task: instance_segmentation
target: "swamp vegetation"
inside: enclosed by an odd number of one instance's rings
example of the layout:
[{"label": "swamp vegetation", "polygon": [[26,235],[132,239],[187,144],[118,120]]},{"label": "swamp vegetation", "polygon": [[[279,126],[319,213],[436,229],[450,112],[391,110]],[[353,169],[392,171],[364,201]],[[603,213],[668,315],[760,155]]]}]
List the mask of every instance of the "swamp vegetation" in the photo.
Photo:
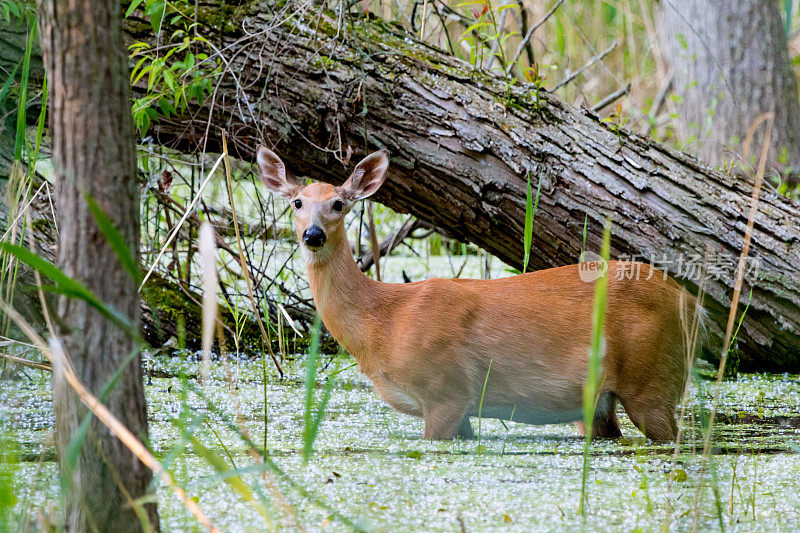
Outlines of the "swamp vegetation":
[{"label": "swamp vegetation", "polygon": [[[756,30],[732,15],[735,32],[703,19],[708,27],[687,40],[681,10],[697,2],[634,0],[473,1],[145,0],[73,3],[115,9],[127,53],[136,175],[124,183],[131,209],[120,217],[109,185],[69,202],[95,232],[91,243],[139,287],[139,327],[114,308],[116,286],[66,268],[58,248],[64,244],[63,173],[54,146],[52,93],[69,85],[44,74],[39,17],[59,1],[0,0],[0,231],[0,532],[68,531],[74,502],[86,512],[76,530],[107,531],[90,495],[70,473],[88,448],[96,459],[98,490],[121,495],[130,531],[484,531],[797,531],[800,517],[800,224],[797,147],[778,144],[800,136],[796,120],[780,114],[797,107],[796,73],[800,70],[800,19],[797,1],[747,0],[759,9]],[[345,219],[353,254],[367,275],[394,284],[437,277],[494,278],[598,257],[691,259],[705,280],[663,266],[693,293],[704,292],[711,320],[680,407],[678,442],[654,445],[619,410],[623,438],[591,441],[580,437],[572,424],[536,426],[472,418],[475,440],[425,441],[422,420],[400,414],[385,404],[316,317],[288,202],[265,193],[252,163],[257,144],[271,145],[300,178],[340,183],[362,154],[384,147],[391,153],[390,179],[375,201],[361,201]],[[135,349],[126,355],[110,344],[80,360],[96,382],[72,432],[57,431],[54,380],[64,388],[61,343],[86,348],[61,314],[72,299]],[[753,97],[717,92],[720,74],[702,35],[749,35],[769,31],[757,51],[777,55],[759,71],[751,52],[728,76],[762,73],[771,86]],[[122,372],[140,354],[146,430],[123,438],[125,448],[140,451],[120,462],[103,445],[120,435],[98,411]],[[149,486],[130,495],[118,475],[134,460]],[[603,356],[602,319],[595,320],[590,361],[599,366]],[[587,378],[585,414],[591,420],[598,377]],[[758,259],[760,271],[740,278],[737,260]],[[593,305],[602,318],[605,294],[600,282]],[[741,131],[723,146],[718,131]],[[86,171],[91,186],[108,177]],[[710,1],[708,18],[726,7]],[[113,351],[124,363],[110,369]],[[212,238],[198,245],[201,230]]]},{"label": "swamp vegetation", "polygon": [[[196,353],[146,356],[147,394],[150,417],[150,447],[169,467],[177,479],[223,531],[265,530],[270,524],[291,529],[300,524],[309,530],[350,530],[331,513],[333,509],[363,529],[379,531],[451,531],[499,528],[511,531],[577,529],[583,522],[578,510],[583,442],[571,424],[538,426],[482,420],[480,440],[441,443],[421,440],[422,420],[401,415],[380,401],[347,357],[322,355],[316,394],[320,394],[328,381],[334,382],[309,464],[303,463],[305,394],[303,357],[285,366],[286,378],[269,377],[264,383],[262,361],[247,360],[239,365],[239,387],[235,389],[236,361],[214,361],[211,380],[200,388],[214,406],[211,410],[184,380],[195,380],[201,366]],[[724,528],[739,531],[793,531],[800,517],[800,445],[800,383],[796,375],[743,374],[735,381],[725,381],[714,436],[713,475],[702,455],[702,416],[710,406],[715,384],[699,378],[687,399],[679,453],[673,445],[650,445],[621,412],[623,439],[592,443],[586,522],[590,531],[604,531],[701,530]],[[52,445],[47,443],[53,417],[48,374],[28,369],[6,382],[1,394],[7,464],[12,473],[17,501],[7,512],[34,528],[56,514],[59,483]],[[269,491],[273,476],[254,458],[243,439],[219,418],[223,414],[260,446],[264,446],[284,472],[314,496],[306,499],[281,478],[275,480],[284,496]],[[197,521],[163,486],[157,490],[163,530],[192,530]],[[258,495],[249,500],[229,484],[239,480],[247,486],[262,488],[269,503],[266,518],[257,510]],[[225,466],[218,470],[209,464],[206,449],[212,450]]]}]

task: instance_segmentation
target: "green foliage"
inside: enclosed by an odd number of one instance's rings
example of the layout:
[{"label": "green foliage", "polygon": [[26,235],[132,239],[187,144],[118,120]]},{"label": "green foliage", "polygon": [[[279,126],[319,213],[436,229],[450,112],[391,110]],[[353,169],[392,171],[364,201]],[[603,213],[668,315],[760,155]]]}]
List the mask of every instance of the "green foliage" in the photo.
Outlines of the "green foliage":
[{"label": "green foliage", "polygon": [[524,76],[533,87],[534,105],[534,110],[538,112],[541,108],[541,93],[547,80],[547,76],[541,71],[546,68],[555,68],[548,65],[542,65],[535,63],[524,72]]},{"label": "green foliage", "polygon": [[505,52],[505,45],[507,40],[517,32],[507,32],[499,23],[498,17],[505,9],[520,8],[515,4],[505,4],[495,10],[491,0],[479,0],[460,3],[457,7],[473,6],[470,12],[475,21],[462,34],[459,41],[469,44],[470,55],[469,59],[473,66],[483,65],[485,55],[493,53],[495,58],[499,61],[502,70],[506,94],[506,106],[511,104],[511,87],[518,80],[510,75],[510,67]]},{"label": "green foliage", "polygon": [[622,104],[618,103],[613,114],[601,120],[601,122],[608,125],[609,129],[617,135],[618,141],[621,147],[622,143],[621,137],[622,129],[627,123],[627,118],[623,116],[622,108]]},{"label": "green foliage", "polygon": [[0,531],[11,531],[14,518],[14,509],[17,503],[17,496],[14,481],[14,477],[17,467],[16,446],[10,435],[0,431]]},{"label": "green foliage", "polygon": [[[134,123],[142,136],[146,133],[152,121],[185,113],[191,101],[201,106],[205,98],[213,89],[213,81],[222,74],[222,61],[218,58],[211,58],[207,52],[214,48],[208,40],[195,32],[195,24],[191,17],[183,13],[183,9],[189,10],[188,2],[166,2],[162,0],[146,0],[143,13],[149,18],[154,33],[161,35],[166,21],[169,28],[175,28],[168,38],[168,44],[162,44],[154,49],[147,42],[137,41],[129,46],[131,60],[135,62],[131,74],[131,84],[135,86],[146,79],[145,94],[135,99],[132,108]],[[126,17],[130,16],[144,1],[134,0],[126,12]]]},{"label": "green foliage", "polygon": [[10,0],[0,0],[0,17],[7,22],[22,20],[29,24],[35,21],[36,17],[36,10],[35,3],[30,1]]}]

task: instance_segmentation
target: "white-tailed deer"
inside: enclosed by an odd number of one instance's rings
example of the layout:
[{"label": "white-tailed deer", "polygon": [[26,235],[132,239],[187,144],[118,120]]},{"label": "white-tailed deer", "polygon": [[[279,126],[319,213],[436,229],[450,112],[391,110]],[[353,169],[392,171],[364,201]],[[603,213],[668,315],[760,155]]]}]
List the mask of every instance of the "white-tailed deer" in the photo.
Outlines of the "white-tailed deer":
[{"label": "white-tailed deer", "polygon": [[[354,203],[375,193],[384,180],[389,161],[386,151],[375,152],[360,162],[344,185],[336,187],[322,182],[304,186],[288,178],[283,161],[266,147],[259,147],[257,157],[261,179],[267,188],[288,198],[295,213],[297,235],[308,271],[310,285],[317,310],[329,331],[357,360],[360,370],[368,376],[382,399],[401,412],[424,418],[424,438],[447,439],[472,436],[469,416],[476,416],[485,378],[489,372],[481,413],[482,417],[506,419],[529,424],[548,424],[582,420],[582,392],[586,377],[591,334],[594,283],[581,280],[580,265],[565,266],[494,280],[438,279],[402,284],[376,282],[361,272],[352,256],[343,220]],[[686,375],[686,351],[681,316],[694,316],[695,298],[682,291],[677,283],[643,263],[609,262],[605,330],[606,346],[600,392],[593,427],[593,436],[616,437],[621,435],[614,408],[619,400],[635,425],[653,440],[672,440],[676,436],[675,407],[682,393]],[[636,265],[639,275],[630,277],[630,265]]]}]

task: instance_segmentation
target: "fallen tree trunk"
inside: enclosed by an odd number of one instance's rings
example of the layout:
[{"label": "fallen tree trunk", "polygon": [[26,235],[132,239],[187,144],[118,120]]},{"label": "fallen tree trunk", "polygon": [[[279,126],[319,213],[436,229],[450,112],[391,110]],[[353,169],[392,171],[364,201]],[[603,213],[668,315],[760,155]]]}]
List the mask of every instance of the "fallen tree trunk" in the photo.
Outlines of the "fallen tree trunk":
[{"label": "fallen tree trunk", "polygon": [[[398,28],[371,17],[348,15],[341,27],[334,16],[311,10],[277,15],[254,13],[241,21],[248,34],[226,32],[219,47],[226,68],[212,98],[186,116],[156,121],[151,129],[158,142],[185,149],[217,149],[223,125],[241,157],[251,159],[259,141],[273,146],[296,173],[336,183],[346,178],[351,152],[353,161],[379,146],[391,151],[389,178],[376,199],[398,211],[411,213],[449,235],[479,245],[513,266],[522,266],[527,173],[535,187],[541,179],[541,195],[536,215],[529,270],[577,262],[583,243],[583,228],[586,223],[586,249],[599,250],[604,217],[612,217],[612,256],[653,262],[694,291],[699,277],[675,265],[697,263],[710,252],[714,276],[704,285],[713,338],[724,328],[732,295],[734,266],[741,250],[753,180],[712,170],[695,159],[606,122],[587,110],[574,108],[543,92],[538,103],[534,92],[518,85],[510,87],[511,101],[507,101],[504,80],[490,76],[453,57],[425,46]],[[744,295],[752,288],[752,299],[738,336],[743,369],[799,371],[800,360],[800,208],[771,190],[764,190],[755,226],[751,256],[759,260],[758,274],[749,276]]]}]

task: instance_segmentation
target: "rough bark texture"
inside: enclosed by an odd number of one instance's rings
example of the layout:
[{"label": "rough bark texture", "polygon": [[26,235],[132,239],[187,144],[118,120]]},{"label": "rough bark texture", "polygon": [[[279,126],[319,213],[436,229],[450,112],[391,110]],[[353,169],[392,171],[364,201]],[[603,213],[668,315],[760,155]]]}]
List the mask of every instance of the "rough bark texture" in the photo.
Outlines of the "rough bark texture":
[{"label": "rough bark texture", "polygon": [[[786,175],[796,180],[796,173],[800,172],[800,108],[797,85],[788,54],[787,41],[777,1],[769,0],[663,0],[660,34],[673,71],[675,92],[684,99],[676,108],[680,135],[685,141],[696,135],[698,141],[687,148],[709,163],[721,164],[741,156],[741,144],[754,121],[763,113],[776,113],[770,153],[771,162],[782,174],[786,166],[797,167]],[[762,126],[755,137],[751,157],[759,151],[765,130]]]},{"label": "rough bark texture", "polygon": [[[59,249],[58,262],[67,275],[83,282],[102,300],[135,321],[139,315],[137,287],[130,275],[124,270],[89,211],[83,194],[91,195],[119,228],[132,251],[138,249],[139,221],[133,129],[130,114],[130,90],[126,55],[120,25],[121,15],[118,1],[40,0],[39,5],[42,50],[50,88],[49,111],[54,166],[58,182]],[[64,494],[64,529],[71,531],[140,531],[142,526],[131,502],[145,495],[152,474],[105,426],[92,422],[71,480],[75,486]],[[64,345],[81,382],[98,396],[135,348],[134,340],[81,301],[62,298],[58,305]],[[104,402],[131,432],[146,440],[148,429],[139,356],[126,364],[117,385]],[[53,392],[56,415],[57,443],[61,458],[87,411],[76,396],[55,371]],[[150,525],[159,528],[155,504],[144,505]]]},{"label": "rough bark texture", "polygon": [[[220,129],[224,125],[241,157],[251,158],[259,141],[273,146],[296,173],[340,183],[352,166],[343,164],[351,146],[353,162],[379,146],[391,151],[390,177],[376,198],[398,211],[411,213],[454,237],[475,243],[517,267],[522,261],[526,179],[528,170],[535,185],[541,178],[541,197],[534,227],[531,267],[544,268],[576,262],[581,249],[584,220],[588,221],[587,249],[598,250],[604,217],[613,217],[612,256],[632,256],[675,271],[657,260],[666,257],[670,262],[711,251],[716,261],[735,262],[742,245],[752,181],[712,170],[691,157],[603,123],[591,112],[571,107],[544,93],[538,111],[532,94],[520,87],[512,87],[513,102],[507,106],[502,81],[472,70],[471,66],[419,43],[398,28],[371,17],[350,18],[339,28],[335,15],[301,10],[273,15],[255,12],[242,24],[251,34],[226,33],[219,44],[228,70],[219,82],[215,98],[192,110],[192,116],[157,122],[152,128],[157,141],[185,148],[218,148]],[[800,362],[800,208],[786,199],[765,189],[756,223],[751,254],[760,260],[759,278],[752,284],[752,301],[739,335],[743,368],[798,371]],[[713,340],[725,323],[734,281],[731,267],[718,279],[710,279],[706,286]],[[674,272],[680,282],[695,290],[696,275]]]}]

